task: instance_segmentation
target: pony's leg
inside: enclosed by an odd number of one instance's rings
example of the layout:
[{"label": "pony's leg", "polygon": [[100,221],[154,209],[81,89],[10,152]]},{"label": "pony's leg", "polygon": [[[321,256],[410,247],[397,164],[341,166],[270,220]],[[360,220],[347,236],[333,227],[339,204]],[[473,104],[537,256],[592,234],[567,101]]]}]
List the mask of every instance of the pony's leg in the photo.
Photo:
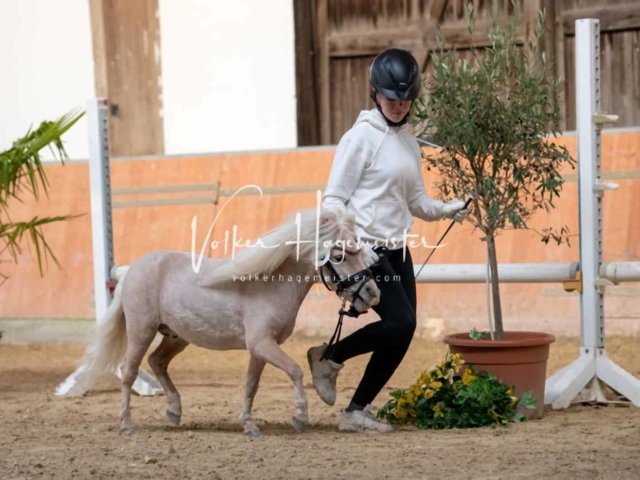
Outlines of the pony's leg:
[{"label": "pony's leg", "polygon": [[281,349],[274,339],[270,338],[263,338],[253,345],[250,344],[248,348],[251,354],[285,372],[290,378],[294,385],[295,397],[295,413],[292,418],[292,424],[297,431],[302,432],[305,430],[308,423],[308,404],[304,390],[303,379],[303,369]]},{"label": "pony's leg", "polygon": [[164,336],[160,344],[148,358],[148,362],[154,373],[157,379],[164,389],[167,400],[168,406],[166,414],[168,420],[175,425],[180,425],[182,412],[180,395],[168,374],[168,365],[175,356],[185,350],[189,343],[182,339],[178,338],[172,338],[168,336]]},{"label": "pony's leg", "polygon": [[121,421],[120,430],[120,434],[131,435],[134,431],[133,425],[131,420],[130,405],[131,392],[132,386],[137,377],[139,368],[145,353],[155,337],[156,331],[152,328],[144,328],[135,332],[130,333],[128,327],[128,343],[125,357],[120,366],[121,372],[121,410],[120,417]]},{"label": "pony's leg", "polygon": [[245,435],[252,437],[256,437],[260,435],[260,431],[259,430],[252,421],[251,414],[253,403],[258,387],[261,375],[265,366],[265,361],[251,354],[249,365],[242,410],[240,417],[241,424],[243,425]]}]

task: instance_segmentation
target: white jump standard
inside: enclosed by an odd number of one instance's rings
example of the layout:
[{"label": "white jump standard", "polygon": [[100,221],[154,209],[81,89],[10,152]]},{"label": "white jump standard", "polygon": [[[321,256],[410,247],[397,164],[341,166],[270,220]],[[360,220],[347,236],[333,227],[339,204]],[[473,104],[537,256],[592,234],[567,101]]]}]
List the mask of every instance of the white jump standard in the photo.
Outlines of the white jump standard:
[{"label": "white jump standard", "polygon": [[545,398],[545,404],[550,404],[555,409],[566,408],[573,402],[609,402],[602,393],[601,380],[636,406],[640,406],[640,381],[610,360],[606,354],[605,344],[604,287],[614,284],[604,276],[608,267],[602,263],[603,238],[602,223],[602,196],[605,191],[617,189],[618,185],[601,183],[600,131],[603,124],[617,120],[617,116],[604,114],[600,110],[600,27],[598,19],[581,19],[576,21],[576,109],[578,144],[580,247],[580,264],[582,273],[583,289],[581,293],[581,342],[580,357],[547,380]]},{"label": "white jump standard", "polygon": [[[108,100],[100,98],[93,98],[88,101],[87,110],[89,141],[89,162],[93,255],[95,304],[96,319],[98,323],[104,319],[107,309],[113,298],[108,286],[111,270],[114,265],[114,260],[109,153],[108,128]],[[162,392],[162,388],[153,376],[141,369],[138,377],[132,388],[138,395],[151,396]],[[82,370],[83,365],[56,388],[55,395],[59,396],[74,395],[80,396],[87,392],[78,390],[77,377]]]}]

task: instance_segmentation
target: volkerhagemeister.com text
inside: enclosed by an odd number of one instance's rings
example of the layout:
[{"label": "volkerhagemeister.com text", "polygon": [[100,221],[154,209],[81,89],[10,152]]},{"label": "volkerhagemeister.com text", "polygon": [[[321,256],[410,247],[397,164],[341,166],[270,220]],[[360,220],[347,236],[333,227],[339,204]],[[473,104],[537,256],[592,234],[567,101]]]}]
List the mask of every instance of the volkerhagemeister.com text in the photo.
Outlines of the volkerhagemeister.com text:
[{"label": "volkerhagemeister.com text", "polygon": [[[287,275],[279,274],[275,275],[257,274],[250,274],[246,275],[233,275],[232,277],[233,281],[248,282],[288,282],[307,283],[312,281],[315,283],[320,282],[322,279],[320,275]],[[401,281],[401,277],[398,275],[374,275],[371,277],[376,283],[382,281],[386,282],[393,281]],[[325,281],[330,282],[334,281],[329,274],[324,276]],[[353,276],[353,280],[358,281],[363,279],[365,277],[359,276]],[[351,279],[350,275],[345,277],[339,277],[341,281]]]}]

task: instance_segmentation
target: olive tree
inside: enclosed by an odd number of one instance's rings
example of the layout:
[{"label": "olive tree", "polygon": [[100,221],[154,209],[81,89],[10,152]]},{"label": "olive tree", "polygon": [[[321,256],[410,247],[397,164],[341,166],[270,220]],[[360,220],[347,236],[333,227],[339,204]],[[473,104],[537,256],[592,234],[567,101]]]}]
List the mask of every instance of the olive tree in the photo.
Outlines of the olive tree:
[{"label": "olive tree", "polygon": [[[560,112],[558,100],[563,80],[555,77],[546,53],[540,51],[543,44],[545,12],[540,11],[535,28],[525,42],[518,39],[517,28],[519,21],[517,17],[504,27],[494,26],[489,33],[489,46],[482,50],[472,45],[470,60],[456,58],[455,50],[446,48],[440,34],[436,48],[431,55],[434,73],[426,80],[422,96],[414,103],[413,116],[420,137],[441,146],[434,153],[423,155],[426,167],[437,172],[440,178],[435,185],[441,199],[465,197],[475,191],[479,197],[473,202],[469,220],[482,234],[482,239],[487,245],[496,339],[503,338],[502,314],[499,289],[498,260],[495,238],[503,230],[529,228],[529,219],[540,210],[551,211],[563,187],[563,178],[560,172],[567,164],[575,169],[575,161],[564,146],[558,145],[554,140],[559,132]],[[569,229],[549,227],[538,233],[546,244],[553,239],[559,244],[569,241]],[[473,7],[468,6],[467,15],[470,36],[474,32]]]}]

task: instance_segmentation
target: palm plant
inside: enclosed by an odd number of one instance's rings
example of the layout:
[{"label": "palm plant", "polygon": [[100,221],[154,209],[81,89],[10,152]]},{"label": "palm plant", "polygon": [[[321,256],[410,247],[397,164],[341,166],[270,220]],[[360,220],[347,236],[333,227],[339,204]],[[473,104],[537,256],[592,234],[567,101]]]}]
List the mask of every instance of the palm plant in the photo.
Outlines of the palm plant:
[{"label": "palm plant", "polygon": [[[79,110],[73,110],[54,121],[43,121],[37,129],[28,131],[24,136],[14,141],[10,149],[0,152],[0,241],[4,244],[0,249],[0,257],[8,253],[13,262],[17,262],[18,256],[22,253],[21,244],[26,236],[35,248],[40,275],[43,276],[43,261],[51,257],[58,267],[59,263],[44,236],[43,229],[45,225],[70,219],[73,216],[40,217],[36,216],[28,220],[14,221],[9,214],[10,201],[22,201],[25,195],[33,195],[37,201],[43,192],[47,196],[49,186],[40,152],[48,146],[55,159],[63,163],[68,157],[61,138],[85,113]],[[0,273],[1,277],[6,280],[6,276]]]}]

